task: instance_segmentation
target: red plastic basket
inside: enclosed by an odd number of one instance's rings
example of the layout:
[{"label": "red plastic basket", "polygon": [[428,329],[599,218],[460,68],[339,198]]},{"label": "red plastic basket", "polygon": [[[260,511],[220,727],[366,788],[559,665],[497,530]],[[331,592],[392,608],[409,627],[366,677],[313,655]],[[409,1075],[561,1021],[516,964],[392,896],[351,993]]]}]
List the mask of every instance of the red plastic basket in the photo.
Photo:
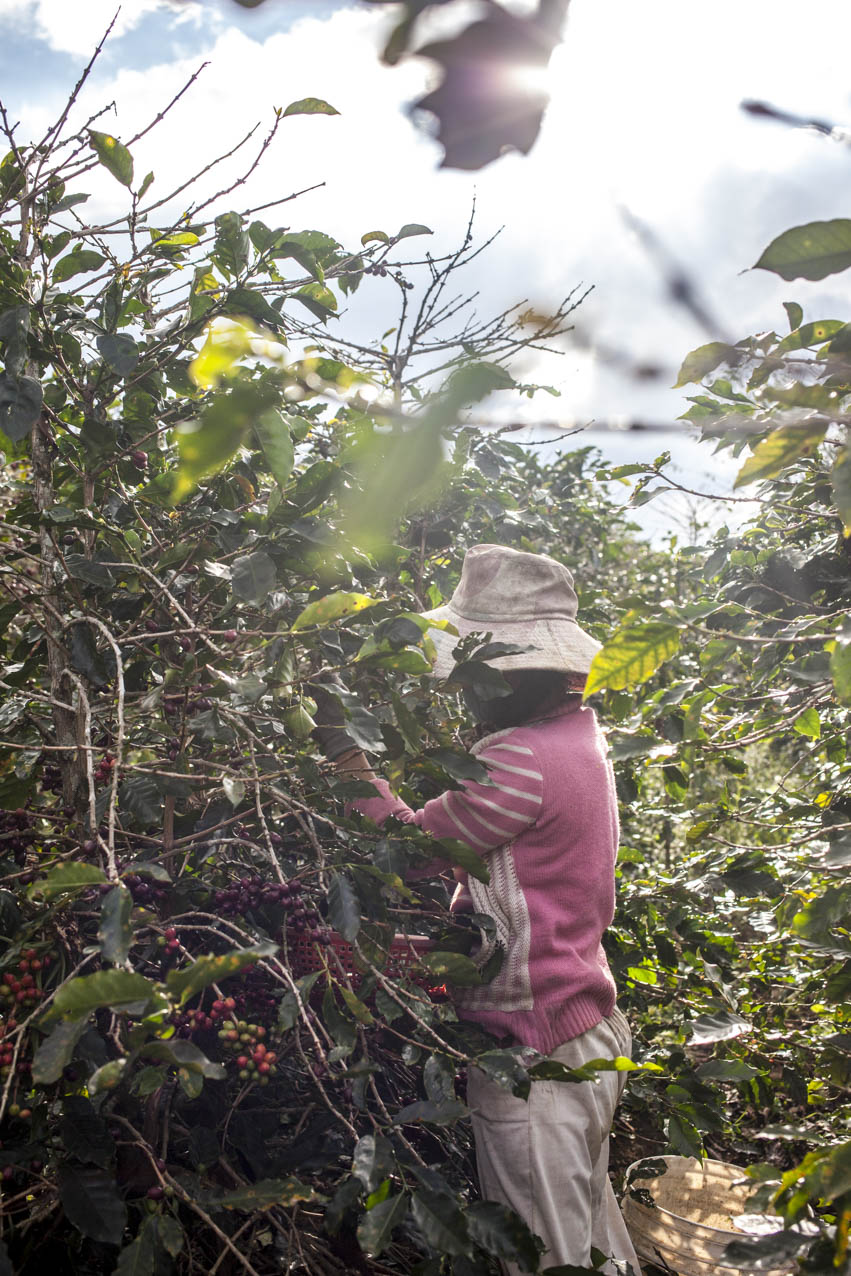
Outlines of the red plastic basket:
[{"label": "red plastic basket", "polygon": [[[354,948],[338,934],[331,932],[331,945],[318,943],[305,933],[288,928],[286,934],[287,951],[291,973],[298,978],[324,968],[326,958],[330,957],[329,948],[332,948],[345,972],[359,982],[364,975],[357,967]],[[420,986],[427,987],[434,983],[435,977],[420,967],[419,958],[433,947],[433,941],[427,936],[400,933],[395,935],[390,947],[387,964],[383,972],[392,978],[409,977]],[[331,959],[331,968],[335,968],[335,961]]]}]

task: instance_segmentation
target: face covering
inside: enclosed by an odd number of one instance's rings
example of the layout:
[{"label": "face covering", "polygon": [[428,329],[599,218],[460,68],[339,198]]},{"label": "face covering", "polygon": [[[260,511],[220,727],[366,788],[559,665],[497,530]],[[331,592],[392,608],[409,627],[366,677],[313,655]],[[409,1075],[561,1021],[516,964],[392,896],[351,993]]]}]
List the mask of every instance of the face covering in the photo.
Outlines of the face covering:
[{"label": "face covering", "polygon": [[537,710],[564,687],[565,675],[549,670],[521,670],[509,672],[503,675],[513,689],[508,695],[483,698],[471,688],[465,688],[463,694],[466,706],[477,723],[499,730],[518,725],[533,718]]}]

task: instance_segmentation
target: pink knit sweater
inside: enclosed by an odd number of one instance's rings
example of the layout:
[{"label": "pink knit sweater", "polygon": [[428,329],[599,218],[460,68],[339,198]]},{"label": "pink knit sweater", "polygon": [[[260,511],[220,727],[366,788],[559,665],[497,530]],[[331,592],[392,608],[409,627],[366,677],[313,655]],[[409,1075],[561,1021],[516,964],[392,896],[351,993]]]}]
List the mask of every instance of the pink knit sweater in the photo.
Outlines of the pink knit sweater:
[{"label": "pink knit sweater", "polygon": [[462,840],[485,857],[491,874],[488,886],[471,878],[459,886],[452,903],[453,911],[468,909],[488,914],[495,920],[497,938],[485,943],[475,959],[483,966],[499,943],[506,950],[502,968],[492,983],[453,992],[460,1016],[476,1020],[496,1036],[510,1035],[518,1042],[546,1053],[597,1024],[615,1005],[615,986],[600,942],[614,912],[614,873],[618,836],[617,808],[612,770],[592,708],[562,711],[537,721],[485,737],[472,751],[489,769],[490,784],[467,782],[462,789],[445,793],[416,812],[392,794],[385,780],[376,781],[377,797],[355,801],[354,807],[379,824],[390,816],[418,825],[436,837]]}]

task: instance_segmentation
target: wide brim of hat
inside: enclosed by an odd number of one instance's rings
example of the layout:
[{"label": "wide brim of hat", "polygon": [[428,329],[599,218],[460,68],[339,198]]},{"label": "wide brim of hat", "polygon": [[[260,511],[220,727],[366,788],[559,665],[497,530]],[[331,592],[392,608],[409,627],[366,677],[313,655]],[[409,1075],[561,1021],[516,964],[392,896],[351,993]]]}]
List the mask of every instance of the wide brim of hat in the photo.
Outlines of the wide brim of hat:
[{"label": "wide brim of hat", "polygon": [[448,621],[457,629],[459,638],[433,626],[428,632],[437,652],[432,674],[438,678],[447,678],[456,664],[452,654],[460,639],[472,633],[491,633],[491,640],[525,647],[523,652],[493,658],[487,663],[500,670],[540,669],[587,674],[594,657],[602,645],[575,622],[567,618],[552,617],[500,622],[496,624],[469,620],[457,613],[450,603],[422,614],[426,620]]}]

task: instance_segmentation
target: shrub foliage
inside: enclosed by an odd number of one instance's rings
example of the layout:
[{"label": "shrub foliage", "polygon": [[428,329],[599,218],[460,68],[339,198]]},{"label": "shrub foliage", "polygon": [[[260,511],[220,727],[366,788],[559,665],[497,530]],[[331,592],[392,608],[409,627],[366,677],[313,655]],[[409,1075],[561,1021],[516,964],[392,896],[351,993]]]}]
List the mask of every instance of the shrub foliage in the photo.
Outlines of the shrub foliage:
[{"label": "shrub foliage", "polygon": [[[671,484],[666,462],[611,469],[586,447],[545,463],[504,430],[477,427],[478,404],[498,393],[536,394],[511,373],[511,356],[565,331],[575,296],[546,319],[518,308],[486,321],[456,302],[458,274],[477,251],[469,231],[451,256],[410,260],[427,226],[366,232],[354,249],[315,229],[275,228],[251,210],[181,193],[181,216],[134,171],[132,145],[90,128],[74,134],[63,118],[41,143],[23,146],[12,129],[0,172],[0,424],[6,456],[0,612],[0,1158],[4,1211],[0,1272],[46,1265],[94,1273],[346,1271],[492,1272],[499,1257],[536,1272],[546,1260],[520,1219],[475,1194],[462,1082],[472,1061],[520,1094],[548,1071],[457,1018],[446,987],[487,978],[470,958],[479,934],[448,915],[445,879],[414,873],[432,858],[483,876],[488,867],[460,843],[433,844],[409,827],[376,828],[346,812],[363,787],[328,768],[311,738],[316,678],[341,673],[346,730],[413,804],[470,776],[470,729],[458,691],[494,679],[480,643],[462,643],[455,675],[438,695],[430,676],[430,628],[418,615],[451,593],[466,546],[487,539],[557,555],[575,570],[585,622],[606,641],[592,680],[611,730],[623,815],[619,913],[606,943],[636,1036],[633,1078],[616,1132],[617,1166],[664,1150],[740,1161],[789,1226],[758,1241],[766,1260],[794,1252],[809,1272],[846,1270],[851,1188],[847,1119],[850,967],[847,718],[851,697],[847,461],[843,436],[848,344],[842,322],[811,323],[789,302],[791,332],[700,348],[685,359],[680,382],[704,381],[687,414],[709,438],[744,454],[740,483],[759,482],[760,515],[704,547],[652,548],[637,539],[610,486],[634,478],[634,503]],[[398,298],[396,326],[370,345],[338,323],[339,307],[362,286]],[[126,211],[108,225],[88,219],[84,176],[97,166],[126,188]],[[334,110],[309,98],[277,114],[276,129],[294,112]],[[750,1267],[753,1241],[730,1257]],[[798,258],[784,238],[781,269]]]}]

